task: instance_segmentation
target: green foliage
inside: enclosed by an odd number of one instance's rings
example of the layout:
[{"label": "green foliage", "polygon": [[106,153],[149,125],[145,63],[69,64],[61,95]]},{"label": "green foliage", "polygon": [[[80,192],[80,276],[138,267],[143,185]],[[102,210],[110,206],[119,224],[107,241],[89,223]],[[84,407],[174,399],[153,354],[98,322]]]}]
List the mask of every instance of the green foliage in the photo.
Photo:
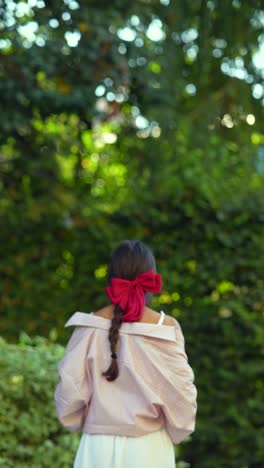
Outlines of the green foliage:
[{"label": "green foliage", "polygon": [[56,418],[55,405],[53,396],[58,377],[56,363],[62,358],[64,350],[59,344],[53,343],[41,337],[31,338],[22,332],[18,344],[9,344],[1,337],[0,342],[0,371],[1,375],[0,388],[1,397],[0,414],[0,466],[7,468],[50,467],[67,468],[72,466],[74,456],[79,443],[79,435],[68,433],[59,423]]},{"label": "green foliage", "polygon": [[[0,240],[2,247],[0,295],[1,332],[11,344],[2,343],[5,359],[5,378],[2,382],[6,404],[1,424],[4,453],[18,453],[18,462],[27,464],[32,456],[54,467],[69,463],[76,437],[59,431],[50,407],[43,408],[43,401],[51,401],[51,392],[55,379],[53,358],[61,353],[60,346],[41,341],[15,346],[21,330],[31,336],[42,335],[66,343],[68,334],[62,325],[75,310],[90,311],[103,306],[107,298],[103,291],[110,251],[124,238],[140,238],[153,248],[164,283],[162,294],[153,298],[153,307],[177,317],[182,324],[191,365],[194,369],[198,391],[198,410],[197,429],[189,442],[178,447],[178,464],[183,459],[189,468],[259,468],[263,459],[261,415],[263,387],[261,369],[263,334],[264,175],[263,154],[264,137],[262,124],[263,102],[262,70],[259,64],[263,13],[259,0],[223,2],[213,0],[113,2],[99,1],[32,2],[1,2],[0,79],[0,128]],[[8,382],[13,375],[24,376],[22,381]],[[18,359],[28,352],[25,366]],[[13,466],[8,455],[6,466]],[[22,410],[22,420],[16,419]]]}]

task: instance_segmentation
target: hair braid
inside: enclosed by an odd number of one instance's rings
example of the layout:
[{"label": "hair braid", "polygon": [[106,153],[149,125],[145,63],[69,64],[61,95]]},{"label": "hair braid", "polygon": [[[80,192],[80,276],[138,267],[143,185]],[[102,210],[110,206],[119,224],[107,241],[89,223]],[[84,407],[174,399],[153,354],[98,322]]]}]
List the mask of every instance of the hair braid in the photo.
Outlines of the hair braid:
[{"label": "hair braid", "polygon": [[[131,281],[139,275],[151,269],[156,273],[156,263],[155,258],[150,248],[145,245],[142,241],[136,239],[128,240],[128,239],[121,242],[112,253],[108,267],[107,278],[108,285],[111,285],[112,278],[120,278]],[[116,353],[115,352],[119,337],[119,331],[122,321],[122,317],[125,312],[117,303],[114,309],[114,315],[110,325],[108,337],[110,344],[112,361],[109,367],[102,375],[106,377],[108,381],[115,380],[118,376],[119,372]],[[146,303],[149,304],[152,297],[152,292],[146,292],[145,295]]]},{"label": "hair braid", "polygon": [[122,316],[124,313],[123,309],[116,303],[114,310],[114,314],[109,331],[108,340],[109,338],[112,359],[111,363],[109,367],[106,371],[102,372],[102,375],[106,377],[108,381],[114,381],[118,376],[119,372],[117,360],[116,355],[116,347],[119,337],[119,330],[122,323]]}]

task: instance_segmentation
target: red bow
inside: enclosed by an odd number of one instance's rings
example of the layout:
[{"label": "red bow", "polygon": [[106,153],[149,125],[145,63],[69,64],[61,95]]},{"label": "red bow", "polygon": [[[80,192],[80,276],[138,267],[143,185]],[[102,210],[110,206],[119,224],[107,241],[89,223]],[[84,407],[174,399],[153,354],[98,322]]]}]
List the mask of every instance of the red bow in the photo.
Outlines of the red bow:
[{"label": "red bow", "polygon": [[105,290],[112,303],[121,305],[120,306],[125,312],[122,317],[122,321],[131,322],[137,321],[142,316],[145,303],[145,296],[144,291],[155,293],[160,293],[162,286],[162,281],[161,274],[156,274],[151,269],[139,275],[132,281],[119,278],[112,278],[111,282],[111,286],[107,286]]}]

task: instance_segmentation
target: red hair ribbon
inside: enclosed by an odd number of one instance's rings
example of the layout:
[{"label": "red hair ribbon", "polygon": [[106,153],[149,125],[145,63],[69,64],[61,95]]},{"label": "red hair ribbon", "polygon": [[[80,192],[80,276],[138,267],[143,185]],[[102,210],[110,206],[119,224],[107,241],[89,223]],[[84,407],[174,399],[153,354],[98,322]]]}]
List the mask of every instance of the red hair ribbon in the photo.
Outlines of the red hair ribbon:
[{"label": "red hair ribbon", "polygon": [[112,303],[119,304],[125,313],[122,317],[122,322],[131,322],[138,321],[143,314],[143,311],[145,303],[145,296],[144,291],[155,293],[161,293],[162,281],[161,274],[156,274],[151,269],[139,275],[133,280],[128,280],[120,278],[111,278],[111,285],[106,287],[105,290]]}]

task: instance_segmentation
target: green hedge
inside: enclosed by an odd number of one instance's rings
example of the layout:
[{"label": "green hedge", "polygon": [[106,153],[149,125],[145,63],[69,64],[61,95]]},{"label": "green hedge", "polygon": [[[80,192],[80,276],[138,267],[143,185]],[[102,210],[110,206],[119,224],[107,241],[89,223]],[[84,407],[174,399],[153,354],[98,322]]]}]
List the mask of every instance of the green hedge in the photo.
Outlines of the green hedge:
[{"label": "green hedge", "polygon": [[68,432],[61,427],[56,418],[53,394],[57,379],[56,363],[62,357],[64,348],[41,337],[30,338],[23,332],[18,344],[8,344],[4,339],[0,338],[0,372],[1,376],[0,385],[1,402],[0,409],[0,466],[5,468],[54,467],[72,467],[74,455],[79,442],[80,434],[73,434]]}]

